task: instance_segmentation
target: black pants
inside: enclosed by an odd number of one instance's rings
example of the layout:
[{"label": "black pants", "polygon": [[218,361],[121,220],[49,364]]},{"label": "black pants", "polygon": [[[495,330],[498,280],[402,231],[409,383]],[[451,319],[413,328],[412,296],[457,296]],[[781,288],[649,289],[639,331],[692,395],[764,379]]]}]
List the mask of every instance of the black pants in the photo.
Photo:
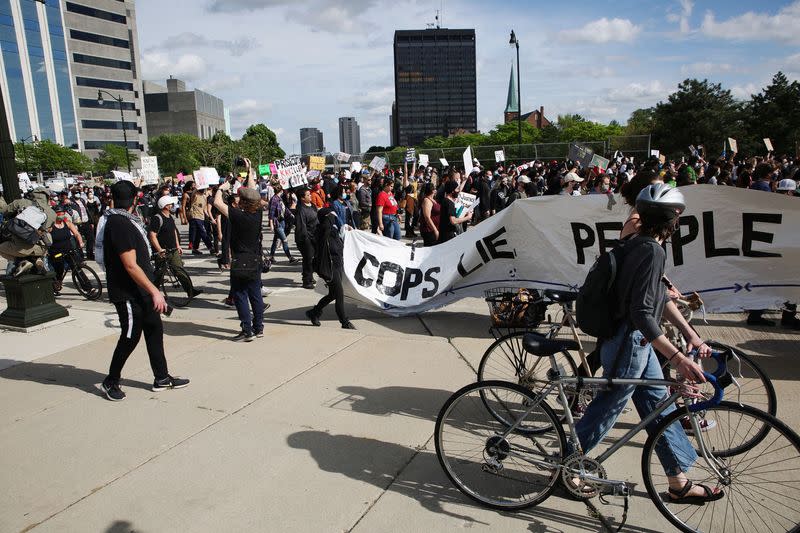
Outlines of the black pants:
[{"label": "black pants", "polygon": [[213,251],[213,244],[207,232],[206,233],[205,221],[200,219],[189,219],[190,228],[194,227],[193,241],[192,244],[193,250],[199,251],[199,249],[201,239],[211,253]]},{"label": "black pants", "polygon": [[315,246],[313,242],[309,240],[300,240],[295,242],[302,256],[302,280],[303,284],[313,283],[313,263]]},{"label": "black pants", "polygon": [[332,275],[332,280],[326,283],[328,290],[328,294],[322,297],[313,309],[314,315],[321,316],[325,307],[335,300],[335,309],[337,317],[342,324],[346,323],[348,320],[345,313],[342,279],[342,272],[338,269],[334,269]]},{"label": "black pants", "polygon": [[94,252],[95,230],[94,225],[90,222],[86,222],[80,224],[78,228],[81,235],[84,241],[86,248],[86,258],[94,260]]},{"label": "black pants", "polygon": [[221,221],[222,237],[221,249],[220,264],[223,265],[230,265],[230,224],[227,217],[222,217]]},{"label": "black pants", "polygon": [[108,377],[114,380],[120,379],[122,369],[130,355],[138,344],[143,332],[145,337],[151,368],[156,379],[162,379],[169,376],[163,345],[163,327],[160,314],[154,310],[152,301],[149,299],[128,300],[114,304],[117,310],[120,321],[122,331],[116,347],[113,354]]}]

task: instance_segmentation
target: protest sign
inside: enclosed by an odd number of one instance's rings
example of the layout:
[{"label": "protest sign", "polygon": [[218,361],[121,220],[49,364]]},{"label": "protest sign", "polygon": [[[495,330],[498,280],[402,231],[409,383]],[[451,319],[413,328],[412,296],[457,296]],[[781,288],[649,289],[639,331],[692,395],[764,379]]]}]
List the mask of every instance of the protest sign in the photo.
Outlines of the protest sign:
[{"label": "protest sign", "polygon": [[429,155],[420,153],[418,157],[419,159],[419,166],[422,167],[427,167],[429,163]]},{"label": "protest sign", "polygon": [[142,177],[144,185],[158,185],[160,177],[157,158],[156,156],[141,156],[140,160],[141,166],[140,176]]},{"label": "protest sign", "polygon": [[241,171],[238,173],[239,177],[246,178],[248,176],[248,172],[244,171]]},{"label": "protest sign", "polygon": [[666,163],[666,159],[665,155],[661,154],[660,156],[659,154],[659,161],[662,165]]},{"label": "protest sign", "polygon": [[464,170],[465,174],[469,174],[471,172],[473,167],[471,146],[468,146],[464,152],[462,156],[462,161],[464,165]]},{"label": "protest sign", "polygon": [[270,174],[272,175],[276,175],[277,173],[277,167],[274,162],[270,163],[269,162]]},{"label": "protest sign", "polygon": [[350,166],[350,170],[353,172],[361,172],[362,168],[362,164],[361,162],[353,161]]},{"label": "protest sign", "polygon": [[412,163],[416,161],[416,153],[414,148],[408,148],[406,151],[405,161],[409,163]]},{"label": "protest sign", "polygon": [[[119,171],[112,171],[113,178],[117,181],[124,181],[122,180],[128,181],[135,182],[134,178],[133,177],[130,173]],[[64,182],[66,183],[66,179]]]},{"label": "protest sign", "polygon": [[763,141],[768,152],[772,152],[774,151],[772,143],[770,139],[768,138],[764,138]]},{"label": "protest sign", "polygon": [[461,217],[464,213],[472,211],[476,208],[479,202],[477,196],[469,193],[461,192],[454,203],[456,207],[456,216]]},{"label": "protest sign", "polygon": [[287,158],[275,161],[276,173],[283,188],[291,188],[301,186],[307,184],[308,182],[299,156],[293,156]]},{"label": "protest sign", "polygon": [[651,158],[653,156],[655,156],[657,158],[659,157],[660,153],[660,151],[658,150],[652,150],[651,148],[650,153]]},{"label": "protest sign", "polygon": [[385,168],[386,164],[386,160],[378,156],[375,156],[370,163],[369,167],[374,169],[379,172]]},{"label": "protest sign", "polygon": [[310,170],[306,172],[306,177],[308,180],[312,180],[319,177],[321,173],[320,172],[319,170]]},{"label": "protest sign", "polygon": [[20,192],[24,194],[33,189],[33,185],[27,172],[18,173],[18,180]]},{"label": "protest sign", "polygon": [[732,138],[728,138],[727,141],[728,148],[731,152],[736,153],[738,153],[738,147],[737,142],[736,140]]},{"label": "protest sign", "polygon": [[505,161],[505,157],[504,150],[499,150],[494,152],[496,162],[503,162]]},{"label": "protest sign", "polygon": [[185,176],[183,172],[179,172],[176,176],[176,181],[179,183],[183,183],[185,180]]},{"label": "protest sign", "polygon": [[336,157],[338,161],[347,163],[352,155],[343,152],[339,152]]},{"label": "protest sign", "polygon": [[448,167],[449,165],[448,161],[444,158],[440,158],[439,160],[442,167]]},{"label": "protest sign", "polygon": [[268,164],[258,165],[258,172],[260,176],[267,176],[271,175],[270,165]]},{"label": "protest sign", "polygon": [[688,146],[691,155],[696,156],[698,156],[698,152],[694,145],[689,145],[689,148]]},{"label": "protest sign", "polygon": [[309,156],[308,169],[312,170],[316,170],[325,171],[325,156]]},{"label": "protest sign", "polygon": [[199,170],[195,170],[197,171],[193,171],[193,177],[195,185],[198,190],[202,190],[208,188],[208,184],[205,176],[203,172]]},{"label": "protest sign", "polygon": [[195,185],[198,190],[203,190],[213,185],[217,185],[221,179],[215,167],[200,167],[200,169],[194,172]]},{"label": "protest sign", "polygon": [[591,166],[591,162],[594,155],[593,150],[585,146],[578,143],[570,143],[569,148],[568,156],[571,161],[580,163],[581,167],[586,167]]},{"label": "protest sign", "polygon": [[[363,231],[344,232],[344,252],[345,294],[393,315],[408,315],[437,308],[467,296],[483,296],[483,290],[502,286],[578,290],[597,256],[613,247],[629,212],[621,198],[611,207],[607,195],[588,195],[579,197],[543,196],[516,201],[507,208],[448,242],[429,248],[417,248],[413,255],[406,244]],[[667,245],[667,276],[684,295],[696,291],[701,295],[709,312],[732,312],[747,309],[781,308],[783,301],[800,301],[796,266],[800,260],[800,214],[794,198],[729,187],[695,185],[686,197],[687,209],[680,218],[680,226]]]},{"label": "protest sign", "polygon": [[593,167],[598,167],[605,171],[608,167],[611,162],[607,159],[598,155],[594,154],[588,166]]}]

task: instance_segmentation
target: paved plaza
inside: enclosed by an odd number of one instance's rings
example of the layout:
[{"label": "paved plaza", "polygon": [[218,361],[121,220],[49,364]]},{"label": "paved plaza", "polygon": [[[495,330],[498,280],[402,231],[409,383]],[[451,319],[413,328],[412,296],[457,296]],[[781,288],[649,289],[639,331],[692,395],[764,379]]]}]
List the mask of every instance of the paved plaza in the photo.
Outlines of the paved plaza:
[{"label": "paved plaza", "polygon": [[[322,328],[311,327],[303,314],[321,295],[301,288],[299,267],[280,260],[263,279],[271,290],[264,338],[248,344],[228,340],[239,330],[235,310],[223,305],[229,277],[217,271],[213,257],[187,258],[188,270],[205,293],[187,309],[177,309],[165,322],[165,344],[171,373],[192,378],[189,389],[151,393],[152,376],[142,341],[123,371],[124,403],[108,402],[99,389],[119,333],[116,314],[109,302],[88,302],[79,297],[68,281],[60,302],[69,306],[70,320],[31,334],[0,332],[0,471],[4,472],[0,502],[0,532],[96,533],[327,531],[381,532],[460,531],[601,532],[621,518],[621,501],[580,503],[555,494],[539,506],[517,513],[500,513],[475,505],[449,483],[438,463],[432,438],[436,416],[449,394],[475,379],[475,368],[491,340],[487,308],[481,299],[466,299],[434,313],[395,319],[370,310],[348,306],[356,331],[341,330],[331,307],[325,310]],[[695,321],[701,334],[750,353],[772,378],[778,394],[778,416],[795,429],[800,428],[800,388],[799,335],[778,327],[753,329],[744,326],[744,315],[710,315],[706,324]],[[672,529],[646,497],[640,474],[641,437],[606,463],[610,477],[636,483],[625,531],[668,531]],[[637,420],[634,411],[624,416],[612,438]]]}]

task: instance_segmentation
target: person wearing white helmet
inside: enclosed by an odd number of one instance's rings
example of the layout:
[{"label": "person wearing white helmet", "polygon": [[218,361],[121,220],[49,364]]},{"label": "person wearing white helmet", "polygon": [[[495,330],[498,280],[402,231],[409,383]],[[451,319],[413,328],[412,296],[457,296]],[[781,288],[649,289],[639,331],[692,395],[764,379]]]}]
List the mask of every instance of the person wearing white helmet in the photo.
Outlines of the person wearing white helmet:
[{"label": "person wearing white helmet", "polygon": [[781,179],[776,188],[776,192],[786,195],[791,196],[797,195],[797,182],[793,179]]},{"label": "person wearing white helmet", "polygon": [[[705,382],[701,367],[668,340],[660,326],[662,316],[674,324],[684,336],[690,350],[696,348],[701,357],[709,357],[711,350],[690,327],[666,293],[666,288],[662,283],[667,255],[662,245],[677,227],[680,214],[685,210],[685,201],[680,191],[666,184],[658,183],[646,186],[637,197],[635,207],[642,221],[637,234],[624,243],[623,255],[616,279],[625,281],[612,287],[618,325],[616,333],[610,338],[602,340],[600,350],[604,378],[665,379],[655,349],[659,351],[685,379],[692,382]],[[599,391],[575,427],[583,452],[587,453],[604,439],[630,398],[643,420],[669,395],[664,386],[617,385]],[[664,434],[664,441],[655,449],[669,481],[669,496],[674,502],[702,504],[724,497],[724,491],[691,482],[687,476],[698,457],[681,424],[673,424]],[[676,409],[673,404],[650,423],[648,430]],[[575,480],[574,485],[579,486],[581,481]]]},{"label": "person wearing white helmet", "polygon": [[190,299],[204,292],[200,289],[195,289],[188,274],[183,268],[182,256],[183,252],[180,243],[179,235],[173,215],[177,210],[178,204],[178,198],[169,195],[159,198],[157,204],[159,212],[151,217],[148,232],[148,236],[152,249],[157,256],[156,262],[155,285],[160,285],[160,279],[164,272],[164,262],[170,263],[177,273],[178,280]]}]

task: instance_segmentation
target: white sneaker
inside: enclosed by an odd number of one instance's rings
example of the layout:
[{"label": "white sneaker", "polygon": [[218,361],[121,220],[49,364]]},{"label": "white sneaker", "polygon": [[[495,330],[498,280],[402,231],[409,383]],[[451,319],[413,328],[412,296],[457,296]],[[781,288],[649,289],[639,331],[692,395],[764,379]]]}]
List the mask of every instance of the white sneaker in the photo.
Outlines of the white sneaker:
[{"label": "white sneaker", "polygon": [[262,285],[261,290],[262,297],[266,297],[272,294],[274,291]]}]

